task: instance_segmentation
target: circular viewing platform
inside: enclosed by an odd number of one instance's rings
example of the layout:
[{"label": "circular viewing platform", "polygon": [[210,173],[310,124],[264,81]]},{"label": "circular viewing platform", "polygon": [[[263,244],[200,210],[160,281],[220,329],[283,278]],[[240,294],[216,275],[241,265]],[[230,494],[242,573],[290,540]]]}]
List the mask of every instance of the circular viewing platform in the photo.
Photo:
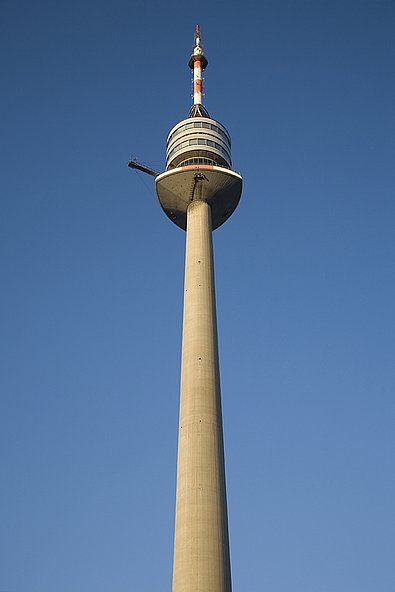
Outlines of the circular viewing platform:
[{"label": "circular viewing platform", "polygon": [[222,166],[202,164],[191,164],[170,169],[156,177],[156,190],[160,204],[169,218],[182,229],[186,230],[186,214],[188,206],[193,200],[203,200],[211,206],[212,228],[214,230],[223,224],[231,215],[236,208],[240,199],[242,188],[242,178],[240,174]]},{"label": "circular viewing platform", "polygon": [[231,160],[231,141],[230,136],[225,127],[217,121],[207,117],[191,117],[177,123],[171,130],[167,138],[166,153],[166,169],[169,170],[183,165],[190,164],[190,160],[198,157],[207,159],[211,165],[225,167],[230,169],[232,165]]}]

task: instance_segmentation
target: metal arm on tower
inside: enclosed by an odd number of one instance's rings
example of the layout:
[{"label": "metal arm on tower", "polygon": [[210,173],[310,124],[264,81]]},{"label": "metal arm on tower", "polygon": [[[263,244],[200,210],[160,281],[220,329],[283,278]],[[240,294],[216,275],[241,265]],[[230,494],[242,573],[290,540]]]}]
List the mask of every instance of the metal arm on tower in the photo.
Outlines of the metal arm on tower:
[{"label": "metal arm on tower", "polygon": [[159,175],[160,173],[151,168],[140,163],[135,159],[128,161],[128,167],[138,170],[147,174],[155,177]]}]

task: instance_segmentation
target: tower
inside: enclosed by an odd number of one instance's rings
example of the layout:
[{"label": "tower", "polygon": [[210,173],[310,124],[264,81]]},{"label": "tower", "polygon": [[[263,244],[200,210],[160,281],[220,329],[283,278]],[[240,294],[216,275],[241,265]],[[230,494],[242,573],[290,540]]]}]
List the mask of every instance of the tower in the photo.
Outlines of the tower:
[{"label": "tower", "polygon": [[176,502],[172,592],[231,592],[231,582],[222,422],[212,243],[212,231],[224,223],[236,208],[241,195],[242,177],[231,168],[231,142],[229,134],[223,125],[210,117],[202,102],[202,74],[208,63],[202,48],[199,25],[196,25],[195,46],[188,63],[194,74],[194,101],[187,118],[176,124],[169,132],[166,149],[166,171],[160,174],[132,161],[128,165],[156,176],[156,191],[163,210],[174,223],[186,231],[186,248],[178,445]]}]

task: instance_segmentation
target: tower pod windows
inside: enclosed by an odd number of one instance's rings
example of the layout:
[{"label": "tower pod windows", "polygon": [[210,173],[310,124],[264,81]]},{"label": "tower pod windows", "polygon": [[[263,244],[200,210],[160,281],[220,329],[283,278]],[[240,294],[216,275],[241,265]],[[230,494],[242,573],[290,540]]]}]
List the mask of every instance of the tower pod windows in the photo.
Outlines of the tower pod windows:
[{"label": "tower pod windows", "polygon": [[178,124],[171,131],[168,137],[167,142],[167,147],[172,139],[184,131],[195,128],[196,129],[200,128],[209,129],[217,133],[222,136],[229,145],[231,145],[231,139],[229,134],[223,126],[217,122],[213,123],[210,122],[214,120],[202,120],[190,122],[185,124],[185,120]]},{"label": "tower pod windows", "polygon": [[176,145],[167,155],[167,159],[168,161],[176,154],[180,151],[190,146],[202,145],[207,146],[214,148],[220,152],[224,157],[230,161],[230,155],[227,149],[222,145],[206,138],[193,138],[182,142]]},{"label": "tower pod windows", "polygon": [[218,163],[213,160],[206,158],[191,158],[184,161],[182,161],[178,166],[180,167],[198,165],[218,166]]},{"label": "tower pod windows", "polygon": [[196,118],[196,120],[187,119],[182,121],[178,124],[170,131],[167,142],[167,152],[166,156],[167,164],[167,170],[178,166],[187,159],[198,157],[204,158],[208,158],[220,166],[231,168],[231,142],[230,137],[226,129],[218,122],[209,118]]}]

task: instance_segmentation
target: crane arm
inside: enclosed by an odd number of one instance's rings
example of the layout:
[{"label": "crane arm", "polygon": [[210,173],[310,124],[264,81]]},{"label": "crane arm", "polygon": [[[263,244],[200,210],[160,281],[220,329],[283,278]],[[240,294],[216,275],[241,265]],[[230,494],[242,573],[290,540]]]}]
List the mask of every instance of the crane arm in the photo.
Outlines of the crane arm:
[{"label": "crane arm", "polygon": [[145,173],[155,177],[159,175],[160,173],[151,168],[140,163],[137,160],[133,159],[135,160],[130,160],[128,163],[128,167],[139,170]]}]

